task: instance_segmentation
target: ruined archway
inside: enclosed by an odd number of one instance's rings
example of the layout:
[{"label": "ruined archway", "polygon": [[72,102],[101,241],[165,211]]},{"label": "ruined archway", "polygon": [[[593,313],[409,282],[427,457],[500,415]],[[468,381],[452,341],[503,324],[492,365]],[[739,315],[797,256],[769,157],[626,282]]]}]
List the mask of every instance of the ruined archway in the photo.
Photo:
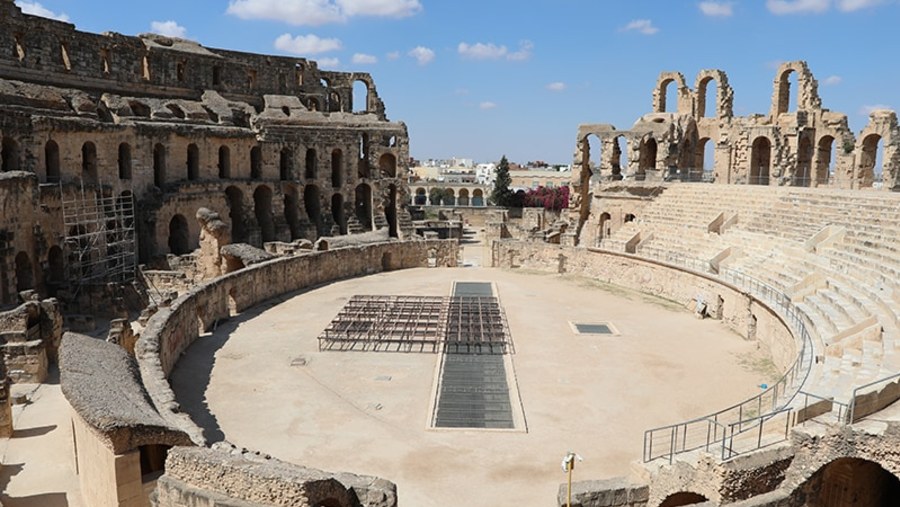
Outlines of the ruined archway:
[{"label": "ruined archway", "polygon": [[118,160],[117,158],[119,180],[130,180],[132,177],[132,153],[131,146],[127,143],[121,143],[118,148]]},{"label": "ruined archway", "polygon": [[680,72],[664,72],[659,75],[656,88],[654,91],[654,112],[659,113],[664,113],[668,112],[677,113],[681,113],[679,106],[681,95],[688,91],[684,77]]},{"label": "ruined archway", "polygon": [[599,218],[599,228],[598,241],[602,241],[603,239],[608,238],[611,234],[611,228],[609,223],[611,219],[611,215],[607,212],[602,212]]},{"label": "ruined archway", "polygon": [[[791,111],[821,109],[821,100],[818,94],[817,84],[806,63],[802,61],[796,61],[783,63],[776,73],[771,114],[777,116]],[[792,94],[792,87],[797,89]],[[795,97],[792,105],[792,96]]]},{"label": "ruined archway", "polygon": [[646,177],[646,170],[655,170],[658,152],[658,145],[656,140],[652,136],[643,140],[640,149],[640,154],[638,171],[635,174],[635,180],[644,180]]},{"label": "ruined archway", "polygon": [[794,173],[792,182],[793,186],[807,187],[811,185],[812,161],[814,152],[812,142],[808,136],[802,136],[799,141],[798,145],[797,162],[797,166]]},{"label": "ruined archway", "polygon": [[21,164],[21,159],[19,144],[15,139],[8,137],[3,137],[0,143],[0,168],[1,172],[16,171],[20,170]]},{"label": "ruined archway", "polygon": [[895,504],[896,499],[900,497],[900,479],[875,462],[857,458],[840,458],[823,466],[793,492],[792,498],[804,502],[803,505],[813,505],[819,507],[881,507]]},{"label": "ruined archway", "polygon": [[319,188],[315,185],[311,184],[304,187],[304,207],[309,221],[315,228],[317,239],[319,235],[322,227],[321,205]]},{"label": "ruined archway", "polygon": [[331,161],[331,180],[333,188],[340,188],[343,183],[343,152],[339,149],[332,150]]},{"label": "ruined archway", "polygon": [[474,189],[472,196],[472,206],[481,207],[485,206],[484,197],[484,192],[480,189]]},{"label": "ruined archway", "polygon": [[290,181],[293,176],[293,151],[289,148],[285,147],[280,151],[279,158],[279,177],[281,181]]},{"label": "ruined archway", "polygon": [[836,161],[836,145],[834,136],[827,135],[820,138],[817,144],[817,149],[814,180],[817,185],[823,185],[828,183],[833,175]]},{"label": "ruined archway", "polygon": [[343,205],[344,205],[344,199],[342,193],[336,193],[332,195],[331,204],[331,209],[333,221],[339,227],[340,234],[345,235],[348,231]]},{"label": "ruined archway", "polygon": [[369,168],[368,154],[369,150],[369,133],[361,133],[359,141],[358,179],[364,179],[369,178],[370,171]]},{"label": "ruined archway", "polygon": [[220,146],[218,153],[218,161],[219,179],[231,179],[231,164],[230,149],[226,146]]},{"label": "ruined archway", "polygon": [[15,262],[16,288],[17,292],[34,289],[34,272],[33,265],[27,253],[22,251],[15,256]]},{"label": "ruined archway", "polygon": [[244,221],[243,198],[243,193],[239,188],[232,186],[226,187],[226,197],[229,209],[229,216],[231,223],[231,237],[233,243],[247,243],[247,237],[246,226]]},{"label": "ruined archway", "polygon": [[49,140],[45,146],[45,181],[49,183],[55,183],[60,181],[60,153],[58,144],[54,140]]},{"label": "ruined archway", "polygon": [[305,160],[305,165],[304,178],[308,181],[312,181],[316,179],[317,175],[317,155],[315,149],[307,149]]},{"label": "ruined archway", "polygon": [[260,229],[261,239],[263,243],[274,241],[276,240],[272,208],[272,191],[267,185],[260,185],[254,192],[254,210],[257,222]]},{"label": "ruined archway", "polygon": [[188,146],[186,163],[187,169],[187,180],[192,181],[199,179],[200,175],[200,154],[198,146],[192,143]]},{"label": "ruined archway", "polygon": [[464,188],[459,190],[459,192],[457,204],[460,206],[470,206],[469,190]]},{"label": "ruined archway", "polygon": [[420,187],[415,190],[415,194],[414,205],[426,205],[428,197],[427,192],[425,188]]},{"label": "ruined archway", "polygon": [[719,95],[718,91],[719,85],[717,81],[711,76],[706,76],[700,79],[697,89],[697,116],[701,118],[706,117],[710,117],[715,118],[719,116],[718,105],[718,99]]},{"label": "ruined archway", "polygon": [[691,492],[678,492],[667,497],[658,507],[677,507],[703,503],[708,501],[708,498],[699,494]]},{"label": "ruined archway", "polygon": [[250,158],[250,179],[260,179],[262,176],[262,154],[261,147],[257,146],[251,147]]},{"label": "ruined archway", "polygon": [[153,156],[154,185],[160,189],[164,186],[166,178],[166,150],[164,145],[157,143],[154,147]]},{"label": "ruined archway", "polygon": [[389,236],[395,238],[399,237],[398,230],[398,221],[397,204],[398,190],[396,184],[390,184],[388,188],[388,195],[385,204],[385,217],[387,221],[389,229]]},{"label": "ruined archway", "polygon": [[760,185],[769,185],[769,180],[771,160],[771,144],[767,137],[761,136],[753,141],[751,152],[750,165],[749,184]]},{"label": "ruined archway", "polygon": [[859,163],[857,179],[859,188],[867,187],[871,187],[877,176],[882,174],[882,168],[879,163],[883,152],[881,148],[882,143],[882,139],[881,135],[872,133],[863,139],[859,156]]},{"label": "ruined archway", "polygon": [[368,112],[368,101],[370,92],[368,83],[362,80],[355,80],[353,83],[353,90],[352,97],[353,105],[352,112]]},{"label": "ruined archway", "polygon": [[291,240],[298,239],[302,237],[299,218],[299,198],[297,190],[293,185],[287,185],[284,189],[284,216],[290,230]]},{"label": "ruined archway", "polygon": [[380,157],[379,162],[379,168],[381,173],[383,177],[391,178],[395,178],[397,175],[397,163],[396,158],[393,154],[385,153]]},{"label": "ruined archway", "polygon": [[627,169],[627,163],[628,141],[625,137],[620,135],[615,137],[612,141],[612,147],[610,161],[612,179],[621,179],[623,169]]},{"label": "ruined archway", "polygon": [[175,214],[170,221],[168,233],[168,242],[169,252],[175,255],[184,255],[190,253],[190,240],[188,223],[185,217],[180,214]]},{"label": "ruined archway", "polygon": [[89,142],[85,142],[82,146],[82,179],[84,183],[91,184],[96,184],[98,181],[97,154],[96,144]]},{"label": "ruined archway", "polygon": [[355,211],[356,217],[362,226],[364,230],[372,230],[373,226],[372,197],[372,192],[371,187],[364,183],[357,186],[355,192]]}]

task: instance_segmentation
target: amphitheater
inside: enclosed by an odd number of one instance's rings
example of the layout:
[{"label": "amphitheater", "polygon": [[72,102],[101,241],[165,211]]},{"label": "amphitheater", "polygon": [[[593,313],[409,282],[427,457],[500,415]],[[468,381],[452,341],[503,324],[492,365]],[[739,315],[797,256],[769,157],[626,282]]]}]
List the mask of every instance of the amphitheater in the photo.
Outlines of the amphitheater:
[{"label": "amphitheater", "polygon": [[[691,89],[681,73],[663,73],[653,90],[653,110],[625,131],[606,124],[584,124],[577,129],[572,203],[560,213],[481,207],[439,210],[446,228],[465,228],[459,240],[415,235],[417,214],[408,185],[409,138],[405,124],[390,120],[369,74],[321,71],[313,60],[237,53],[156,35],[89,34],[63,22],[26,15],[10,0],[0,2],[0,246],[0,331],[4,352],[0,370],[1,502],[8,506],[300,506],[567,505],[568,489],[558,461],[570,451],[578,452],[571,506],[890,506],[900,504],[900,212],[900,131],[894,111],[875,111],[860,134],[850,131],[846,116],[823,108],[814,77],[804,62],[785,63],[776,73],[769,113],[734,117],[733,92],[723,71],[702,71]],[[362,82],[367,92],[364,104],[354,104],[353,84]],[[704,147],[713,143],[712,165],[704,169]],[[665,104],[671,86],[678,104]]]}]

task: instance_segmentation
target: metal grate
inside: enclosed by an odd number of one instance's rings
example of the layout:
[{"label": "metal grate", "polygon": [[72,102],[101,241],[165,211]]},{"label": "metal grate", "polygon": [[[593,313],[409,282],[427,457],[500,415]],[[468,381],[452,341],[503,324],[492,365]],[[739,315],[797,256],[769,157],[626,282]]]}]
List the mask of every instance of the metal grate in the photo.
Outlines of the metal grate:
[{"label": "metal grate", "polygon": [[454,285],[454,297],[489,297],[494,295],[492,283],[486,282],[456,282]]},{"label": "metal grate", "polygon": [[512,429],[514,424],[503,356],[499,355],[447,354],[443,358],[440,387],[434,426],[442,428],[479,428]]},{"label": "metal grate", "polygon": [[575,323],[574,326],[577,333],[582,334],[594,334],[611,335],[615,334],[614,332],[608,324],[595,324]]}]

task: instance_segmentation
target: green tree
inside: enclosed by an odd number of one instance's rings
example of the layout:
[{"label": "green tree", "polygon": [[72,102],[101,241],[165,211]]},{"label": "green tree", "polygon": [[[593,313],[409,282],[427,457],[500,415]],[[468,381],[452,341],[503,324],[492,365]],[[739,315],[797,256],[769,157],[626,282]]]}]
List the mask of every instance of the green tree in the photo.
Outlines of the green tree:
[{"label": "green tree", "polygon": [[514,194],[510,188],[512,182],[509,170],[509,164],[505,154],[501,159],[497,168],[497,175],[492,192],[490,197],[491,203],[497,206],[509,207],[512,203]]}]

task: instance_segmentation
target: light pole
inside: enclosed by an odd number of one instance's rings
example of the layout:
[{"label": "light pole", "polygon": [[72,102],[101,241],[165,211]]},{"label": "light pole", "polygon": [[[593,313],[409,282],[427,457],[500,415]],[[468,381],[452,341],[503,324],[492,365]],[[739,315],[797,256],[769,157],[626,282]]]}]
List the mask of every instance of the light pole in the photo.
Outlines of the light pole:
[{"label": "light pole", "polygon": [[568,483],[567,488],[567,507],[571,507],[572,489],[572,476],[576,461],[583,461],[580,455],[570,451],[563,459],[561,464],[563,472],[567,474],[567,479]]}]

